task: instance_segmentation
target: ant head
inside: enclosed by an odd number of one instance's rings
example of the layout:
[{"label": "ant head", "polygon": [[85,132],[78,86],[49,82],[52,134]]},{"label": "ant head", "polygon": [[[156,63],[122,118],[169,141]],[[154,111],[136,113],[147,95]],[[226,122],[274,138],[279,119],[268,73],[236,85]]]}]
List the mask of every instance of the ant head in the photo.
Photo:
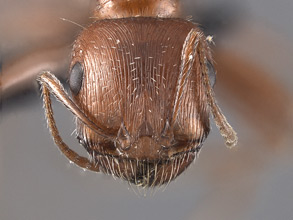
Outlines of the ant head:
[{"label": "ant head", "polygon": [[[82,32],[76,41],[74,46],[69,83],[75,102],[88,118],[104,130],[106,134],[114,136],[113,140],[107,140],[96,133],[86,125],[78,120],[77,130],[80,141],[90,154],[96,157],[104,171],[118,175],[118,170],[130,181],[141,185],[161,184],[176,177],[193,161],[209,131],[209,110],[204,82],[204,76],[203,72],[206,68],[206,63],[201,63],[200,56],[206,59],[209,55],[209,51],[202,34],[193,23],[180,19],[167,19],[145,18],[127,18],[116,20],[98,20]],[[114,167],[110,169],[106,164],[108,160],[113,160]],[[148,173],[143,173],[146,167],[152,168]],[[158,176],[164,170],[164,177]],[[148,175],[148,180],[142,177]],[[130,170],[131,165],[135,171]]]}]

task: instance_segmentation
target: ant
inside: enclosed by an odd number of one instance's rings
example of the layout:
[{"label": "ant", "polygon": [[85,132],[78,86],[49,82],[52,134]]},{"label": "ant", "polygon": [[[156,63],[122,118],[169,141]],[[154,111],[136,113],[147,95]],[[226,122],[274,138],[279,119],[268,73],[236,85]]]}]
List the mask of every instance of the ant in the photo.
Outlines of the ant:
[{"label": "ant", "polygon": [[[237,137],[236,133],[227,121],[216,102],[213,90],[216,76],[209,44],[211,37],[206,37],[197,25],[188,20],[180,18],[180,5],[178,0],[165,0],[161,1],[149,0],[99,0],[94,13],[95,21],[82,31],[74,43],[70,68],[69,85],[72,95],[71,99],[57,78],[49,72],[42,73],[38,78],[43,94],[44,107],[48,125],[55,143],[67,158],[80,167],[97,172],[103,172],[124,179],[133,184],[144,187],[158,186],[172,181],[184,171],[198,155],[210,130],[209,114],[211,113],[221,134],[225,138],[227,147],[234,147],[237,143]],[[50,94],[52,94],[76,116],[76,123],[77,139],[90,155],[90,159],[80,156],[65,144],[59,134],[55,121],[51,103]]]}]

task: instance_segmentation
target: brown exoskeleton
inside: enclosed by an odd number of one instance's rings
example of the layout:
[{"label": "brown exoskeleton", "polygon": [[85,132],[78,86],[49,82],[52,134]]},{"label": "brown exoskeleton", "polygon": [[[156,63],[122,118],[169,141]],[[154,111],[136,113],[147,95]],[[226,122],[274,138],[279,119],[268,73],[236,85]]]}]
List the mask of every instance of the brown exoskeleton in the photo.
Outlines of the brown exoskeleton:
[{"label": "brown exoskeleton", "polygon": [[[44,104],[50,130],[56,144],[69,160],[81,167],[89,170],[111,174],[127,180],[135,185],[146,186],[152,186],[161,185],[172,180],[185,170],[196,157],[210,129],[209,118],[210,111],[222,135],[226,140],[226,145],[230,147],[235,146],[237,142],[236,134],[225,118],[215,101],[212,88],[215,81],[215,74],[212,57],[206,38],[196,24],[178,17],[180,8],[178,0],[166,0],[162,1],[148,0],[100,0],[94,14],[95,22],[83,30],[75,42],[73,49],[69,82],[73,101],[67,94],[57,79],[50,72],[45,72],[38,77],[43,90]],[[53,116],[50,97],[51,92],[77,117],[77,138],[90,155],[90,159],[82,157],[68,147],[59,135]]]}]

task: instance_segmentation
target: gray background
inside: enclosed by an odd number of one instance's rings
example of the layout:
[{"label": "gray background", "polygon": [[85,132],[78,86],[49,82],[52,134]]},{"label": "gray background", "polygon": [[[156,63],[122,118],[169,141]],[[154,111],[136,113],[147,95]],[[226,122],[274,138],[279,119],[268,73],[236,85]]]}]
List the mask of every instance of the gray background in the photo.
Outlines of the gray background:
[{"label": "gray background", "polygon": [[[3,101],[2,106],[0,124],[0,220],[68,219],[101,220],[170,219],[267,219],[293,219],[293,167],[292,158],[293,152],[291,130],[278,146],[270,147],[259,136],[259,132],[234,110],[228,107],[230,100],[218,97],[223,110],[239,134],[240,139],[239,148],[231,150],[226,149],[223,141],[214,125],[198,160],[182,175],[164,191],[160,190],[153,195],[145,197],[137,196],[127,184],[111,177],[82,170],[74,165],[70,164],[54,145],[46,126],[41,100],[37,92],[23,94],[14,99]],[[293,15],[293,4],[291,0],[260,0],[230,1],[197,1],[197,4],[190,0],[183,2],[188,14],[194,14],[203,7],[210,7],[216,4],[231,4],[236,6],[239,15],[238,26],[217,36],[216,41],[220,46],[232,49],[251,61],[265,67],[272,76],[285,87],[292,96]],[[1,54],[4,63],[24,55],[32,48],[38,48],[45,44],[57,44],[56,41],[72,41],[78,32],[75,26],[62,21],[58,18],[64,17],[85,25],[95,2],[77,0],[51,1],[39,0],[17,1],[0,0],[0,30]],[[54,101],[54,109],[59,128],[66,142],[79,152],[84,153],[75,140],[74,135],[70,136],[74,129],[73,117],[61,104]]]}]

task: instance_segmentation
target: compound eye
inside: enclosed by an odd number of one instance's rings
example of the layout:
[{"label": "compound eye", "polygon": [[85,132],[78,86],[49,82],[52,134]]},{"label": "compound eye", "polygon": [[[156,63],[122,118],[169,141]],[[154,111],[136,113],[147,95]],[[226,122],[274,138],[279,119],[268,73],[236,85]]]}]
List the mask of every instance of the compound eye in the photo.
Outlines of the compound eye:
[{"label": "compound eye", "polygon": [[214,87],[216,80],[216,72],[213,65],[212,64],[208,59],[207,61],[207,65],[206,63],[207,67],[208,73],[210,84],[213,88]]},{"label": "compound eye", "polygon": [[69,81],[69,85],[73,95],[77,95],[79,92],[81,88],[83,79],[84,71],[83,67],[80,62],[76,62],[72,68],[71,71]]}]

